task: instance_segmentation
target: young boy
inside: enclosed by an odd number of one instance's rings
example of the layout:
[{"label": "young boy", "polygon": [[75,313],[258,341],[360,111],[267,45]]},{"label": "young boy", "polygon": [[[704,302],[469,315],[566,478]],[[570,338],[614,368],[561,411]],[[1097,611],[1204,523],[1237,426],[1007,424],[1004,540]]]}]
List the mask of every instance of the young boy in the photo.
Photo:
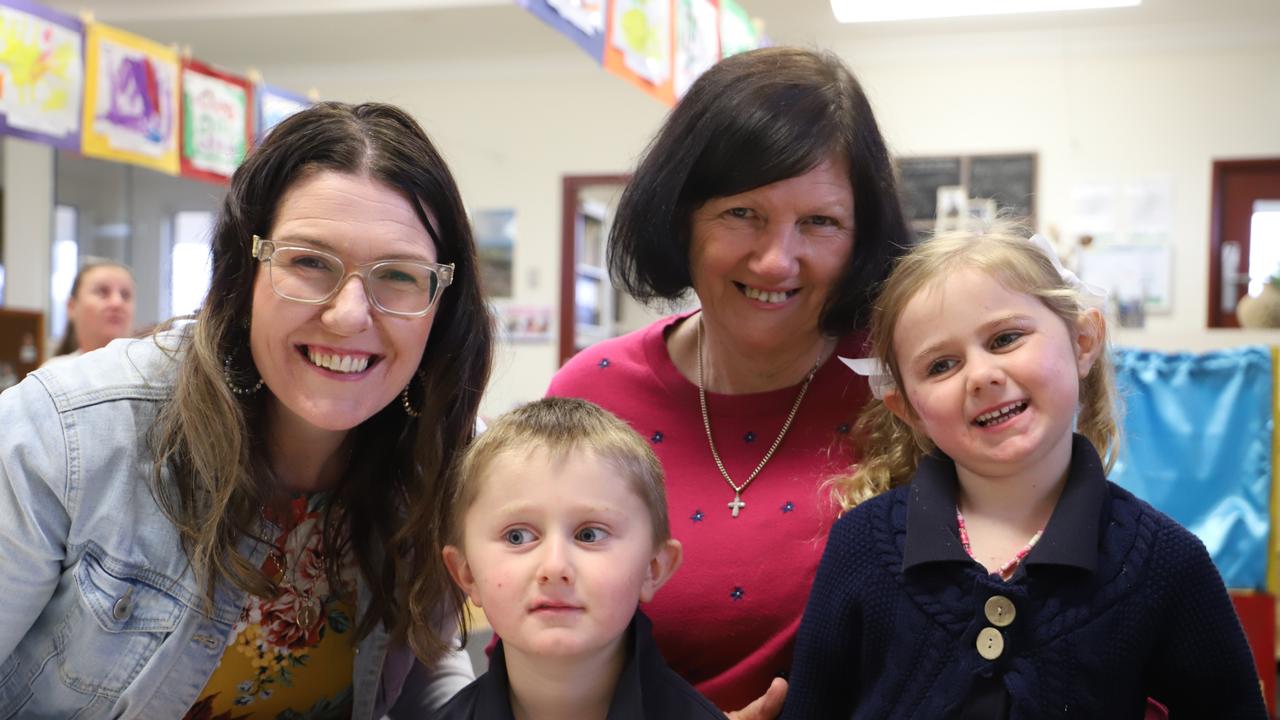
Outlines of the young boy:
[{"label": "young boy", "polygon": [[490,670],[464,689],[441,710],[441,719],[596,720],[699,718],[722,720],[725,716],[665,664],[652,639],[650,623],[636,605],[651,598],[680,565],[681,544],[670,537],[660,465],[646,443],[624,423],[590,402],[548,397],[501,416],[468,450],[458,466],[444,561],[457,584],[485,614],[500,639],[490,659]]}]

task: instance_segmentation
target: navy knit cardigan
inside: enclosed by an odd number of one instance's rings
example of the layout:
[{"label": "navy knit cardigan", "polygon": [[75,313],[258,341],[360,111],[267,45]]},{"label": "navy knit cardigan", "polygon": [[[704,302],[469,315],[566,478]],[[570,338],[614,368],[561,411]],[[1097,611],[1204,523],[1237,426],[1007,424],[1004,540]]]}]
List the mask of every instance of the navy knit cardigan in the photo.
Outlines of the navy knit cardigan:
[{"label": "navy knit cardigan", "polygon": [[[911,484],[894,489],[850,511],[833,526],[798,635],[783,720],[843,718],[955,718],[975,688],[997,681],[1009,692],[1011,718],[1142,718],[1148,696],[1170,707],[1171,718],[1265,719],[1266,713],[1253,660],[1228,594],[1203,544],[1180,525],[1106,479],[1098,455],[1088,440],[1076,435],[1066,495],[1090,498],[1098,521],[1071,528],[1060,517],[1064,501],[1060,500],[1041,540],[1009,583],[1001,580],[956,550],[944,560],[903,565],[908,536],[913,522],[938,508],[922,508],[931,488],[933,505],[946,505],[954,521],[955,472],[953,462],[941,455],[925,457]],[[1097,539],[1093,570],[1055,561],[1054,538],[1059,546],[1079,540]],[[1015,615],[1006,627],[995,627],[986,609],[993,595],[1011,600]],[[989,644],[995,631],[1002,646],[996,658],[985,659],[977,647],[981,636]],[[1047,561],[1034,561],[1041,548]]]}]

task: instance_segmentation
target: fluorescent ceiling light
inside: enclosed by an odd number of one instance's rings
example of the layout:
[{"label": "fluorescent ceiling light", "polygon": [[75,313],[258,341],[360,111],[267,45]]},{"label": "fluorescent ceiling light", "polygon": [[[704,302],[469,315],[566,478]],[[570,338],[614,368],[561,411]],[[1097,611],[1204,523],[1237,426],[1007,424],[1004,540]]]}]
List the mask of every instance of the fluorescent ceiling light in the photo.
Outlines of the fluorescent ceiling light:
[{"label": "fluorescent ceiling light", "polygon": [[1138,6],[1142,0],[831,0],[832,9],[837,21],[844,23],[891,21],[971,16]]}]

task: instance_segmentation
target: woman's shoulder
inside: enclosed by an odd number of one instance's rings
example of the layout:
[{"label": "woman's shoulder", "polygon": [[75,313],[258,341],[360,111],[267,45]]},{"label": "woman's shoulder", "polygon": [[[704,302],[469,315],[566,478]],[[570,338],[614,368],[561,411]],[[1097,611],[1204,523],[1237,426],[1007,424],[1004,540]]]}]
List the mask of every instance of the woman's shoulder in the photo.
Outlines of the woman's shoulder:
[{"label": "woman's shoulder", "polygon": [[619,336],[601,341],[581,350],[567,361],[554,375],[547,393],[549,395],[583,397],[585,392],[599,388],[602,373],[633,376],[637,373],[652,373],[664,364],[671,364],[665,346],[665,331],[687,315],[673,315],[658,320],[644,327]]},{"label": "woman's shoulder", "polygon": [[185,327],[180,326],[142,338],[116,339],[103,348],[76,357],[47,364],[31,375],[50,395],[60,410],[73,409],[86,403],[96,403],[120,399],[158,400],[170,397],[179,362],[186,346],[187,334]]}]

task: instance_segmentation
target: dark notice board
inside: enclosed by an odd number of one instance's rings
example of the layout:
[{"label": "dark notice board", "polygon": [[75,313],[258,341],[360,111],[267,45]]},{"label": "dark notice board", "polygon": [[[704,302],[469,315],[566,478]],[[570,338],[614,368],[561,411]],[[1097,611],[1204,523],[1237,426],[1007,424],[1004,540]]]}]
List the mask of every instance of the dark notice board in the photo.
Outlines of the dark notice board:
[{"label": "dark notice board", "polygon": [[1016,219],[1025,221],[1034,226],[1034,203],[1036,172],[1036,157],[1030,154],[975,156],[969,159],[969,178],[968,185],[970,197],[995,199],[1000,212],[1007,213]]},{"label": "dark notice board", "polygon": [[895,159],[901,185],[900,190],[906,212],[914,227],[921,231],[931,229],[936,216],[937,188],[944,186],[966,186],[969,198],[994,199],[1000,214],[1035,227],[1036,157],[1034,153],[936,157],[903,157]]},{"label": "dark notice board", "polygon": [[935,218],[937,199],[937,188],[944,186],[961,185],[961,157],[932,157],[930,158],[897,158],[897,164],[901,185],[900,191],[908,217],[911,221],[931,221]]}]

